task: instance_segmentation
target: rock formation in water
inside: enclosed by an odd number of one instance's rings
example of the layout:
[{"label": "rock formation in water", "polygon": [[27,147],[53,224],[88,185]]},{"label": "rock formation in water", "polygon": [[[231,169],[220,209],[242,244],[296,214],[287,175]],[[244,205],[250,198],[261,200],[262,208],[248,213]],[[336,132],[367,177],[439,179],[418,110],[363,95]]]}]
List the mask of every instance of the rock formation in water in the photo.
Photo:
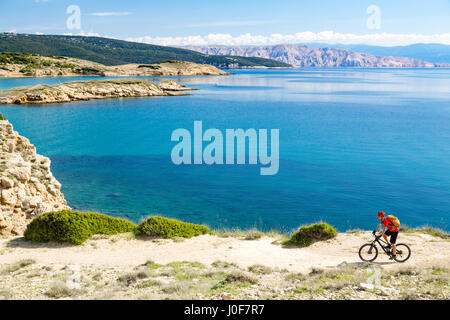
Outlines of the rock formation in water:
[{"label": "rock formation in water", "polygon": [[448,67],[448,64],[436,64],[406,57],[379,56],[361,53],[347,50],[331,48],[320,48],[291,44],[289,45],[259,46],[238,46],[232,47],[220,46],[198,47],[192,46],[186,48],[210,55],[236,55],[248,57],[256,57],[267,58],[290,64],[296,67],[351,67],[374,68],[396,68],[437,67]]},{"label": "rock formation in water", "polygon": [[17,132],[13,130],[13,126],[6,120],[0,120],[0,190],[1,194],[0,213],[0,233],[18,235],[22,234],[25,229],[27,224],[36,216],[44,212],[68,209],[64,196],[60,191],[61,185],[53,176],[50,170],[50,159],[36,153],[35,147],[31,144],[27,138],[20,136]]},{"label": "rock formation in water", "polygon": [[184,95],[188,95],[182,91],[194,90],[181,85],[178,85],[175,81],[163,82],[159,85],[144,80],[134,79],[111,79],[107,80],[97,80],[70,82],[53,85],[41,85],[22,87],[0,91],[0,104],[38,104],[61,103],[76,101],[82,101],[96,99],[131,97],[167,96]]}]

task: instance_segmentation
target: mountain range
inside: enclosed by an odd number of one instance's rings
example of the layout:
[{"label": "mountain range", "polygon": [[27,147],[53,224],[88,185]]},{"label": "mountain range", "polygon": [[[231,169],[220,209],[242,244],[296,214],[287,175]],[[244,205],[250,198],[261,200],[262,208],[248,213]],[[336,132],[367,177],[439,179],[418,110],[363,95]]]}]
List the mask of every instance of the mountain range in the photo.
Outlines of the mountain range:
[{"label": "mountain range", "polygon": [[406,54],[408,50],[402,51],[400,49],[389,51],[389,49],[382,50],[383,47],[358,46],[352,47],[358,50],[383,53],[388,55],[377,55],[354,51],[344,48],[322,47],[290,44],[284,45],[262,46],[212,46],[202,47],[194,46],[184,47],[186,48],[210,55],[217,55],[253,57],[267,58],[290,64],[296,67],[354,67],[377,68],[419,68],[450,67],[450,64],[439,62],[431,62],[407,56],[394,56],[390,53],[398,54],[399,51]]},{"label": "mountain range", "polygon": [[56,56],[62,56],[87,60],[103,64],[109,66],[121,65],[129,63],[146,64],[154,64],[169,60],[179,60],[192,62],[202,64],[209,64],[219,68],[230,68],[253,67],[261,66],[268,67],[291,67],[289,64],[269,59],[257,57],[219,56],[202,54],[198,52],[185,49],[153,45],[99,37],[52,35],[41,35],[6,33],[0,33],[0,52],[8,52],[27,53]]}]

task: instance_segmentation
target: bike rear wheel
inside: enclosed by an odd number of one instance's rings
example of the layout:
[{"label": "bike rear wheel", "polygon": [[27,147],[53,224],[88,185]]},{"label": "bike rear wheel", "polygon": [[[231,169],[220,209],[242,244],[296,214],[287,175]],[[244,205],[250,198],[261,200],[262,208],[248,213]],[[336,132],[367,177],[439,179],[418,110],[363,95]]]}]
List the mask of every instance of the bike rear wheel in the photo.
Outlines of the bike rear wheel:
[{"label": "bike rear wheel", "polygon": [[408,260],[411,254],[411,251],[409,247],[405,244],[397,244],[396,249],[396,254],[395,261],[402,263]]},{"label": "bike rear wheel", "polygon": [[360,257],[362,261],[368,262],[372,262],[373,261],[377,258],[378,254],[378,250],[376,246],[374,244],[371,243],[365,244],[359,248],[359,257]]}]

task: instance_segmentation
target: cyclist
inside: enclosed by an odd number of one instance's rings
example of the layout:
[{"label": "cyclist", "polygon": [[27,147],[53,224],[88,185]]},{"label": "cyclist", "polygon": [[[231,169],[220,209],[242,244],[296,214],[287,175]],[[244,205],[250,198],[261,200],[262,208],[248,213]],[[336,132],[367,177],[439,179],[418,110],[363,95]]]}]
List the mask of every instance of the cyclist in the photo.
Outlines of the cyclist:
[{"label": "cyclist", "polygon": [[[390,260],[392,260],[396,258],[396,245],[395,245],[398,234],[399,229],[388,219],[385,217],[386,215],[383,211],[379,211],[381,212],[378,212],[377,217],[381,222],[373,232],[374,235],[383,224],[383,228],[382,235],[385,241],[392,246],[392,254],[390,258]],[[390,236],[390,241],[388,241],[387,236]],[[386,228],[388,229],[386,232]]]}]

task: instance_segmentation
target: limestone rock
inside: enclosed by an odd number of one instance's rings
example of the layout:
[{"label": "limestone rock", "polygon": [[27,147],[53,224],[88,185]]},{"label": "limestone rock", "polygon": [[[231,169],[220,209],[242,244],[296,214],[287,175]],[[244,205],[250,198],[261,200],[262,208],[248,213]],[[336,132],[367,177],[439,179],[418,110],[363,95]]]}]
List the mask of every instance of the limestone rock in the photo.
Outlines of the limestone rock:
[{"label": "limestone rock", "polygon": [[11,179],[7,177],[2,177],[1,182],[1,186],[6,189],[9,188],[13,187],[14,185],[14,181]]},{"label": "limestone rock", "polygon": [[242,46],[238,47],[232,46],[205,46],[207,47],[196,46],[184,47],[186,48],[210,55],[217,55],[238,56],[266,58],[290,64],[296,67],[352,67],[375,68],[424,68],[449,67],[450,65],[446,63],[432,63],[416,59],[405,57],[379,56],[355,52],[348,50],[333,48],[321,48],[311,47],[299,44],[280,44],[282,45],[264,46]]},{"label": "limestone rock", "polygon": [[12,125],[6,120],[0,120],[0,192],[1,196],[0,201],[0,233],[18,235],[22,234],[28,224],[35,216],[45,212],[57,210],[69,209],[63,195],[60,190],[61,185],[53,176],[50,170],[50,159],[36,153],[35,147],[31,144],[27,138],[21,136],[13,130]]},{"label": "limestone rock", "polygon": [[[0,91],[0,104],[38,104],[61,103],[75,101],[84,101],[94,99],[119,98],[126,97],[142,97],[161,96],[188,95],[182,91],[193,90],[172,82],[163,86],[159,85],[140,79],[110,79],[106,80],[97,80],[68,82],[55,85],[40,85],[16,88]],[[35,164],[45,169],[50,167],[50,162],[48,158],[43,159],[38,157]],[[17,146],[8,141],[3,149],[12,154]],[[23,144],[26,149],[31,151],[35,149],[26,138]]]}]

